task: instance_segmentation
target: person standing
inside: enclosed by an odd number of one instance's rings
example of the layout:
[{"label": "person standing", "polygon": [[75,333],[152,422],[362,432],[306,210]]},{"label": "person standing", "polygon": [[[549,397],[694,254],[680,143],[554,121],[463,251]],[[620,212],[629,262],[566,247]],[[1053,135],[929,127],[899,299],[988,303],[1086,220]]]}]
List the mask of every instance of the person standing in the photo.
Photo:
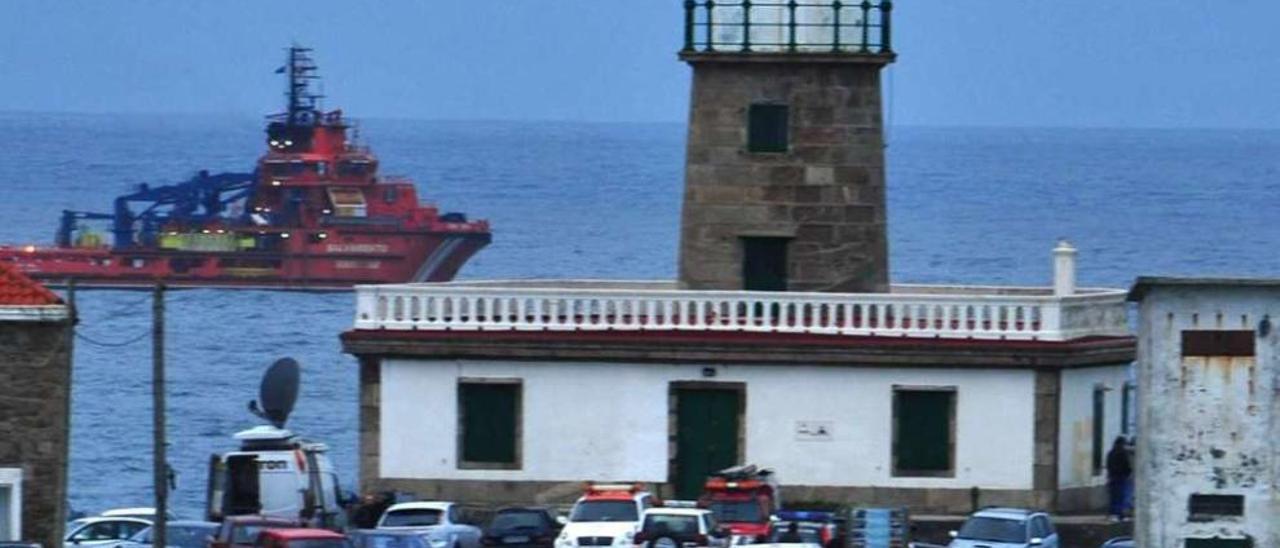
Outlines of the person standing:
[{"label": "person standing", "polygon": [[1117,436],[1106,459],[1107,482],[1109,501],[1109,516],[1118,522],[1125,519],[1126,496],[1130,479],[1133,471],[1126,441],[1123,436]]}]

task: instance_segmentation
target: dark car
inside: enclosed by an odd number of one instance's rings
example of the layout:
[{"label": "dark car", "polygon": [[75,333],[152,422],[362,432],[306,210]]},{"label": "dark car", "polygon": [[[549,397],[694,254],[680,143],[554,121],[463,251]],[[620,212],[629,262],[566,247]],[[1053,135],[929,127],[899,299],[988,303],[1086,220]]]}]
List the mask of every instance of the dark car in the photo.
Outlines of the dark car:
[{"label": "dark car", "polygon": [[548,509],[536,508],[515,507],[502,509],[497,512],[484,530],[481,541],[484,546],[528,546],[551,547],[562,526]]},{"label": "dark car", "polygon": [[363,529],[350,532],[348,536],[355,548],[429,548],[426,538],[421,531]]}]

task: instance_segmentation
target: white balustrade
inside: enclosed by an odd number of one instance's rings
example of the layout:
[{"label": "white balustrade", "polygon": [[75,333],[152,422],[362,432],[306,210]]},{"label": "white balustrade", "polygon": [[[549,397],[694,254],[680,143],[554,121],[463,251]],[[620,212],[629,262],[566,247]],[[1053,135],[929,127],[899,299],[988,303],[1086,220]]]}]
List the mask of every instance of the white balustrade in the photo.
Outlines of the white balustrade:
[{"label": "white balustrade", "polygon": [[1081,289],[1070,295],[1054,295],[1054,289],[972,286],[895,286],[890,293],[866,294],[678,290],[673,285],[648,282],[565,282],[558,288],[555,283],[491,282],[477,283],[378,285],[357,287],[357,309],[354,327],[358,330],[552,331],[684,331],[773,333],[971,339],[996,339],[1061,341],[1088,336],[1122,336],[1128,334],[1126,296],[1123,290]]}]

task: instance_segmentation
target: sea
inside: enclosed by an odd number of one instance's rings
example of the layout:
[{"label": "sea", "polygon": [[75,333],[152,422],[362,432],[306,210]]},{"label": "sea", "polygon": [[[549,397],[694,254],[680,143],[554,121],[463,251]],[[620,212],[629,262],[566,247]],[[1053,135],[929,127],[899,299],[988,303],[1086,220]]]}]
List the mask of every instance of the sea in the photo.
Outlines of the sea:
[{"label": "sea", "polygon": [[[888,206],[891,276],[894,282],[1049,285],[1052,247],[1063,237],[1078,246],[1081,285],[1126,288],[1139,274],[1280,276],[1280,130],[1215,130],[888,127]],[[466,279],[584,278],[673,279],[676,268],[685,124],[371,120],[361,121],[359,137],[379,154],[383,172],[414,178],[421,196],[447,210],[491,220],[494,239],[458,275]],[[354,297],[350,292],[311,293],[280,291],[197,289],[172,291],[166,297],[168,455],[177,477],[172,506],[184,518],[202,517],[209,456],[236,447],[230,435],[260,422],[246,410],[265,368],[279,357],[293,357],[302,364],[301,394],[288,428],[329,445],[345,489],[357,491],[357,362],[341,352],[338,335],[352,325]],[[113,197],[140,183],[161,184],[183,181],[198,171],[249,171],[265,147],[262,120],[253,116],[0,113],[0,242],[50,244],[62,209],[111,211]],[[75,339],[69,496],[73,512],[151,504],[151,295],[146,291],[80,290],[75,298],[81,315]]]}]

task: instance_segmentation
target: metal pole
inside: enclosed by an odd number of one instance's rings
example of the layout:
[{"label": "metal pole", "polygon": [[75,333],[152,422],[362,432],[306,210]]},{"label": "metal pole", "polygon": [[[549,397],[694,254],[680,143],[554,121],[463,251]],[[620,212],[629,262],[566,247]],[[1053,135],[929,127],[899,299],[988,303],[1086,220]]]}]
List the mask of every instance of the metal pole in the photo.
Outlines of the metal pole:
[{"label": "metal pole", "polygon": [[164,347],[164,285],[158,283],[153,289],[153,347],[152,351],[153,399],[153,475],[155,503],[155,516],[152,533],[152,546],[166,547],[168,477],[166,461]]},{"label": "metal pole", "polygon": [[693,51],[695,39],[694,31],[695,23],[695,12],[696,4],[694,0],[686,0],[684,5],[685,9],[685,27],[684,46],[683,51]]},{"label": "metal pole", "polygon": [[76,306],[76,282],[75,278],[68,278],[66,283],[67,291],[67,303],[69,310],[69,315],[71,323],[74,326],[78,321],[78,316]]}]

